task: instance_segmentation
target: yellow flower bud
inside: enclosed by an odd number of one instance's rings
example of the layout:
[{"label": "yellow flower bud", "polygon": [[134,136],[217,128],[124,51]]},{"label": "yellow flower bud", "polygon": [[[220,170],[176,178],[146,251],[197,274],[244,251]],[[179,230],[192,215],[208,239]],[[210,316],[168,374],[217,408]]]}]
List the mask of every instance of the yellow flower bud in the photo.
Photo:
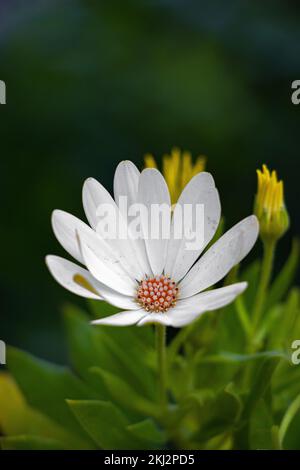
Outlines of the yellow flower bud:
[{"label": "yellow flower bud", "polygon": [[[205,167],[206,159],[204,156],[198,156],[194,164],[190,152],[182,151],[177,148],[173,148],[170,154],[163,155],[162,162],[162,171],[169,188],[172,204],[176,203],[183,189],[193,176],[200,172],[204,171]],[[157,168],[156,162],[154,158],[151,154],[146,154],[144,158],[146,168]]]},{"label": "yellow flower bud", "polygon": [[262,170],[257,170],[258,184],[257,194],[255,200],[254,211],[260,223],[260,233],[261,237],[264,241],[271,240],[275,241],[282,237],[289,227],[289,217],[284,202],[284,192],[283,181],[278,179],[276,171],[274,169],[271,173],[265,164],[263,165]]}]

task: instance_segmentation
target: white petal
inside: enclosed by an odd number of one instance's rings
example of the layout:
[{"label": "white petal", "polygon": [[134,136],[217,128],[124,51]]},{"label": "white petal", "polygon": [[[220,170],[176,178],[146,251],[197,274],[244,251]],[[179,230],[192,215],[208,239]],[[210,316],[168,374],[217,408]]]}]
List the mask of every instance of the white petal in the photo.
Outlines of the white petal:
[{"label": "white petal", "polygon": [[54,233],[61,244],[68,253],[81,263],[85,264],[80,247],[79,240],[79,235],[85,239],[93,249],[97,256],[105,262],[108,268],[119,275],[125,278],[130,277],[134,280],[134,274],[128,273],[129,269],[126,263],[127,263],[126,258],[120,254],[117,250],[113,250],[108,243],[104,240],[86,224],[74,216],[66,212],[59,210],[55,210],[52,215],[52,222]]},{"label": "white petal", "polygon": [[[137,203],[137,198],[138,188],[140,173],[136,166],[130,161],[123,161],[119,163],[116,169],[114,177],[114,196],[116,204],[121,208],[119,204],[120,198],[126,196],[127,200],[128,207],[133,204]],[[123,212],[122,210],[123,217],[127,217],[127,211]]]},{"label": "white petal", "polygon": [[[97,325],[102,325],[123,326],[127,326],[135,324],[145,316],[146,312],[142,309],[134,311],[124,311],[110,316],[93,321],[92,324]],[[124,351],[124,354],[126,354],[126,351]]]},{"label": "white petal", "polygon": [[100,300],[101,296],[85,288],[76,282],[74,280],[74,276],[79,275],[83,277],[91,286],[95,291],[99,292],[99,288],[100,284],[98,282],[88,271],[73,263],[67,260],[57,256],[51,255],[46,256],[46,263],[51,273],[57,282],[65,288],[73,293],[74,293],[83,297]]},{"label": "white petal", "polygon": [[52,225],[54,233],[56,237],[65,250],[74,258],[81,263],[84,264],[77,237],[75,233],[79,230],[83,233],[89,234],[92,231],[90,227],[79,219],[72,215],[68,213],[61,210],[54,210],[52,214]]},{"label": "white petal", "polygon": [[[134,273],[136,278],[141,279],[144,277],[145,273],[141,267],[135,253],[134,247],[128,235],[128,230],[126,221],[117,206],[114,200],[109,193],[99,182],[92,178],[88,178],[85,182],[83,188],[83,204],[86,215],[91,225],[101,238],[105,239],[112,249],[117,251],[122,254],[123,260],[122,262],[127,272]],[[111,233],[106,233],[107,228],[103,222],[105,220],[109,221]],[[101,214],[101,208],[104,212]]]},{"label": "white petal", "polygon": [[98,181],[93,178],[89,178],[84,182],[82,194],[83,205],[87,219],[92,227],[96,232],[99,220],[99,215],[97,215],[97,211],[102,204],[109,204],[114,205],[115,203],[112,197],[106,189]]},{"label": "white petal", "polygon": [[[114,177],[114,191],[115,201],[128,225],[129,234],[134,243],[135,252],[139,263],[146,275],[151,275],[153,274],[149,263],[144,240],[135,236],[136,234],[130,230],[131,224],[134,220],[140,219],[139,214],[134,215],[129,213],[129,209],[133,207],[133,205],[137,203],[138,192],[138,188],[140,173],[136,166],[130,161],[123,161],[117,166]],[[124,203],[124,198],[126,198],[126,207]]]},{"label": "white petal", "polygon": [[259,230],[258,222],[256,216],[250,216],[237,224],[224,234],[200,259],[191,269],[184,278],[179,285],[179,297],[184,298],[189,297],[213,285],[223,278],[230,270],[234,266],[240,262],[249,252],[253,246],[257,238]]},{"label": "white petal", "polygon": [[170,316],[171,315],[168,315],[169,312],[165,313],[152,313],[148,314],[138,322],[138,326],[141,326],[146,324],[159,323],[167,326],[172,325],[172,320]]},{"label": "white petal", "polygon": [[98,211],[100,206],[104,204],[108,204],[115,208],[115,201],[109,193],[104,187],[101,183],[93,178],[88,178],[84,183],[82,190],[82,197],[83,207],[87,218],[91,227],[96,231],[97,231],[98,226],[100,218]]},{"label": "white petal", "polygon": [[[175,207],[172,218],[171,237],[168,248],[168,252],[165,272],[168,274],[177,282],[185,275],[214,235],[219,224],[221,209],[219,195],[214,183],[213,177],[209,173],[203,172],[194,176],[184,189]],[[192,233],[197,234],[197,237],[203,236],[202,245],[200,239],[200,244],[195,250],[186,245],[196,241],[189,239],[186,235],[188,226],[184,212],[184,205],[191,205],[193,209],[188,221],[191,225]],[[204,217],[203,224],[199,212],[196,216],[196,209],[197,205],[201,205],[204,211]],[[184,235],[180,238],[176,238],[176,227],[173,225],[177,223],[183,228],[179,231]]]},{"label": "white petal", "polygon": [[81,248],[83,257],[86,265],[89,270],[92,274],[98,281],[115,290],[125,295],[134,296],[137,285],[135,281],[128,276],[122,275],[113,270],[109,268],[106,260],[101,259],[95,252],[95,251],[87,239],[81,234],[79,234]]},{"label": "white petal", "polygon": [[103,284],[98,288],[99,292],[103,298],[105,300],[110,304],[125,310],[136,310],[141,309],[139,305],[132,296],[126,296],[108,287]]},{"label": "white petal", "polygon": [[[145,240],[147,254],[152,270],[155,275],[160,275],[164,269],[166,260],[168,241],[170,234],[170,220],[171,216],[170,197],[167,185],[163,177],[159,171],[155,169],[145,169],[141,174],[139,183],[138,198],[138,202],[146,207],[147,211],[146,213],[142,211],[141,218],[142,228]],[[155,216],[156,211],[159,207],[164,208],[166,217],[164,219],[164,223],[161,223],[162,217]]]},{"label": "white petal", "polygon": [[168,312],[171,319],[171,325],[175,327],[181,327],[193,321],[206,311],[210,311],[218,309],[227,305],[233,301],[239,295],[247,288],[247,282],[242,282],[200,293],[187,299],[179,300],[176,306]]}]

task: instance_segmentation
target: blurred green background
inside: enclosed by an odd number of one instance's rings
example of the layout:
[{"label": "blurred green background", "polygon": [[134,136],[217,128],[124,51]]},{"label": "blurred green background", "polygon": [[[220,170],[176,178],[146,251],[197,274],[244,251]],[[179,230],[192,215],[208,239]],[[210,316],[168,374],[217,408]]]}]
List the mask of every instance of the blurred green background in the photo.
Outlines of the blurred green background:
[{"label": "blurred green background", "polygon": [[255,169],[264,162],[276,169],[285,181],[286,199],[292,222],[291,231],[280,244],[279,262],[286,257],[292,235],[300,232],[298,213],[299,169],[298,139],[300,124],[300,108],[291,103],[291,81],[300,78],[300,3],[295,1],[181,1],[177,0],[83,1],[2,1],[0,5],[0,78],[7,84],[7,104],[0,107],[1,177],[2,200],[1,245],[1,304],[0,339],[59,362],[65,361],[61,313],[63,303],[70,300],[78,304],[85,302],[62,289],[50,276],[44,264],[44,256],[49,253],[64,255],[51,230],[50,217],[53,208],[62,208],[82,218],[81,187],[85,177],[94,176],[111,189],[115,165],[122,159],[131,159],[141,166],[143,154],[149,151],[159,156],[175,145],[208,156],[208,168],[213,174],[220,190],[223,209],[229,226],[250,213],[256,186]]}]

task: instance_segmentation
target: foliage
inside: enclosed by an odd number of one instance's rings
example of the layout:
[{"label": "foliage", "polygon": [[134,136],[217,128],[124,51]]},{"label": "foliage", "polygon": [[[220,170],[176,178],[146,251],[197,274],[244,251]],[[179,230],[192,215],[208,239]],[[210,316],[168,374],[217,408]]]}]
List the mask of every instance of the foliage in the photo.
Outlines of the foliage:
[{"label": "foliage", "polygon": [[[300,368],[291,363],[291,345],[294,339],[300,338],[300,292],[298,288],[290,288],[298,263],[299,247],[295,241],[290,256],[270,287],[259,327],[254,331],[251,317],[260,273],[260,262],[256,261],[239,274],[239,278],[248,280],[249,288],[242,297],[228,307],[204,315],[197,321],[175,333],[170,332],[167,352],[169,405],[163,413],[158,401],[154,330],[152,326],[138,327],[97,327],[89,325],[90,318],[112,314],[116,310],[103,302],[89,301],[86,313],[71,304],[64,307],[64,317],[71,369],[39,360],[24,352],[13,348],[8,349],[8,372],[0,374],[0,404],[1,448],[6,449],[150,449],[165,448],[198,449],[300,449]],[[238,274],[236,269],[230,279]]]}]

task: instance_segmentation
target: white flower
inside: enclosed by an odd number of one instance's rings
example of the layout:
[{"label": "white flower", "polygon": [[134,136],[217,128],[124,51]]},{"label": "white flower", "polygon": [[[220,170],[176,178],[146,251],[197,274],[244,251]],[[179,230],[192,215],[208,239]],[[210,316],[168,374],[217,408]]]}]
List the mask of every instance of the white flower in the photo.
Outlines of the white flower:
[{"label": "white flower", "polygon": [[[247,288],[247,283],[242,282],[211,290],[206,290],[219,281],[237,264],[246,256],[253,246],[258,236],[258,223],[256,217],[252,215],[246,218],[232,228],[220,238],[199,258],[200,254],[199,250],[187,250],[185,237],[178,239],[174,236],[174,223],[176,211],[185,204],[204,204],[204,240],[202,252],[214,235],[220,219],[220,201],[212,176],[208,173],[202,172],[193,177],[184,189],[173,212],[171,210],[169,193],[165,180],[157,169],[146,169],[140,173],[134,164],[125,160],[119,164],[116,170],[114,180],[114,200],[105,188],[95,180],[91,178],[86,181],[83,188],[83,204],[90,226],[64,211],[54,210],[52,220],[53,230],[58,240],[67,252],[87,269],[57,256],[49,255],[46,259],[49,269],[56,280],[64,287],[72,292],[84,297],[106,301],[124,311],[95,321],[94,324],[118,325],[123,326],[135,324],[140,325],[156,322],[175,327],[181,327],[191,322],[205,312],[217,309],[230,303]],[[121,196],[127,196],[129,205],[139,202],[149,208],[153,204],[166,204],[169,208],[169,239],[134,239],[128,228],[129,215],[117,203]],[[97,209],[101,204],[111,204],[115,216],[121,216],[129,237],[109,240],[102,236]],[[142,214],[140,220],[142,230],[148,221]],[[194,227],[200,231],[203,227]]]}]

